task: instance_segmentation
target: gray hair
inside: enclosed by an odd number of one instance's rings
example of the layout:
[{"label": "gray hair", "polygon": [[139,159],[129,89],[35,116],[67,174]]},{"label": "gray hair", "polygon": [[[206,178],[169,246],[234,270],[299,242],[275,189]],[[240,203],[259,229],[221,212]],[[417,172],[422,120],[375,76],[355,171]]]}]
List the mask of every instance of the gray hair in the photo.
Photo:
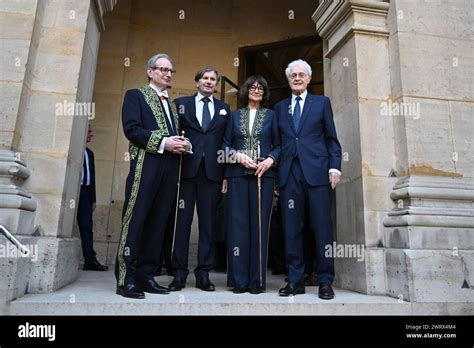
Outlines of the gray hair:
[{"label": "gray hair", "polygon": [[[145,65],[145,70],[152,69],[155,67],[156,61],[162,58],[164,58],[168,60],[172,63],[170,56],[164,53],[158,53],[149,58]],[[148,75],[148,72],[147,75],[148,81],[152,80],[151,79]]]},{"label": "gray hair", "polygon": [[286,73],[287,78],[289,78],[291,74],[291,70],[294,66],[299,65],[303,67],[307,72],[310,77],[312,76],[312,70],[310,65],[305,61],[301,59],[299,59],[291,62],[290,62],[285,70],[285,75]]}]

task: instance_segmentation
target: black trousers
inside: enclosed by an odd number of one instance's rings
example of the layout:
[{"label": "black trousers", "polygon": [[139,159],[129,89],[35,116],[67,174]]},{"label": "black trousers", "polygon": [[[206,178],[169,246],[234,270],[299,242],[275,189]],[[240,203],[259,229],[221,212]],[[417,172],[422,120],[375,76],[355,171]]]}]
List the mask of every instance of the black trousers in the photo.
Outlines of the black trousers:
[{"label": "black trousers", "polygon": [[90,186],[81,185],[77,217],[80,232],[83,255],[85,263],[90,263],[94,262],[96,258],[96,254],[93,248],[93,206],[92,195]]},{"label": "black trousers", "polygon": [[160,260],[166,228],[176,194],[178,175],[178,156],[165,151],[162,155],[155,155],[147,153],[140,148],[136,158],[131,160],[130,172],[127,178],[122,221],[122,230],[118,250],[115,271],[117,282],[119,286],[148,280],[153,278],[160,266]]},{"label": "black trousers", "polygon": [[214,264],[215,250],[214,240],[216,225],[216,212],[220,197],[221,183],[210,180],[207,176],[203,159],[200,166],[196,177],[183,179],[181,181],[180,195],[178,205],[178,212],[177,225],[173,257],[172,261],[175,277],[185,280],[189,272],[188,266],[189,243],[195,205],[197,210],[199,226],[198,257],[198,265],[194,271],[196,279],[205,278],[212,269]]}]

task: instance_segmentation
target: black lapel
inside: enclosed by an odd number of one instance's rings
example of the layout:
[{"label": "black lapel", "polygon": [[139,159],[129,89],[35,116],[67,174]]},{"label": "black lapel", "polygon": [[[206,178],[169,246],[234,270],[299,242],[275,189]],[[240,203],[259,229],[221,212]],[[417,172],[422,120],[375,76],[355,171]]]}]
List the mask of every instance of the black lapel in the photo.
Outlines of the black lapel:
[{"label": "black lapel", "polygon": [[217,120],[218,116],[220,112],[221,108],[224,109],[224,104],[219,100],[213,97],[214,105],[214,114],[212,117],[211,122],[209,126],[208,130],[211,129]]}]

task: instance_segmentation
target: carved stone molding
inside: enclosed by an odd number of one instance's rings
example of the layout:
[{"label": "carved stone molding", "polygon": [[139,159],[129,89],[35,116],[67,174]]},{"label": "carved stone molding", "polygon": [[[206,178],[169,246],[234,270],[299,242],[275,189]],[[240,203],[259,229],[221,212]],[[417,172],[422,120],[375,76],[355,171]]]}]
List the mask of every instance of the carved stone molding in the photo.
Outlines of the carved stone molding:
[{"label": "carved stone molding", "polygon": [[328,47],[325,56],[329,58],[350,38],[355,34],[361,34],[388,37],[389,31],[386,26],[386,18],[388,13],[389,5],[387,2],[379,1],[331,0],[323,0],[312,16],[313,21],[316,23],[316,29],[321,37],[328,41]]},{"label": "carved stone molding", "polygon": [[101,32],[105,31],[105,26],[103,17],[105,13],[110,12],[111,12],[116,5],[118,0],[93,0],[92,4],[93,4],[95,10],[94,12]]},{"label": "carved stone molding", "polygon": [[11,233],[18,234],[31,234],[33,230],[34,217],[37,206],[36,201],[33,199],[32,194],[24,190],[21,186],[22,182],[30,176],[30,171],[20,157],[19,153],[9,150],[0,150],[0,224],[4,225]]}]

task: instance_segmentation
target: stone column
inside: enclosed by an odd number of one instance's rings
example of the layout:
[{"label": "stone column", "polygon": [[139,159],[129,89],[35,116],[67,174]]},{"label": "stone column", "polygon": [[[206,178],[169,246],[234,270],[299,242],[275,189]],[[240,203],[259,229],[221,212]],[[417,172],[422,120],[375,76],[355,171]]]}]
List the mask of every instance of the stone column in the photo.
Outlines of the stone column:
[{"label": "stone column", "polygon": [[324,40],[326,94],[332,99],[336,123],[344,154],[342,185],[337,190],[337,241],[344,244],[363,243],[366,247],[365,262],[358,262],[352,258],[337,259],[337,285],[370,294],[384,294],[410,301],[473,301],[474,231],[472,141],[473,119],[472,62],[469,58],[473,45],[473,32],[469,22],[473,3],[466,1],[426,4],[408,1],[327,1],[323,0],[313,16],[317,30]]},{"label": "stone column", "polygon": [[460,302],[474,301],[474,175],[472,135],[474,128],[473,60],[474,34],[472,26],[473,3],[467,0],[430,3],[395,0],[390,3],[388,22],[390,33],[389,50],[391,65],[391,100],[394,117],[396,170],[400,178],[393,187],[390,196],[395,205],[384,221],[388,294],[417,302],[433,301]]},{"label": "stone column", "polygon": [[[386,18],[389,4],[381,1],[364,2],[360,1],[329,1],[323,0],[313,15],[317,30],[323,41],[325,94],[331,99],[337,130],[343,152],[342,179],[336,190],[336,242],[341,247],[347,248],[345,253],[336,258],[336,277],[335,284],[339,287],[369,294],[386,294],[385,280],[382,219],[392,206],[389,194],[395,180],[391,175],[394,162],[393,124],[390,116],[380,116],[380,104],[388,99],[390,94],[390,64],[388,52],[388,38],[389,32],[386,25]],[[348,254],[350,248],[358,250],[364,249],[363,258]]]},{"label": "stone column", "polygon": [[[7,170],[11,181],[18,177],[23,180],[15,180],[15,186],[2,181],[0,185],[0,222],[8,225],[10,231],[37,248],[36,260],[30,264],[27,280],[28,288],[21,286],[7,301],[22,295],[24,291],[33,292],[53,291],[77,279],[80,248],[80,240],[71,237],[76,214],[79,185],[88,120],[93,117],[92,92],[101,24],[100,18],[104,10],[111,9],[116,1],[84,0],[72,2],[31,0],[22,2],[8,0],[1,3],[0,14],[5,20],[5,27],[14,29],[2,33],[2,42],[8,47],[7,58],[2,61],[0,87],[6,94],[7,109],[0,116],[2,127],[0,134],[2,153],[0,160],[1,175]],[[0,290],[11,291],[20,278],[26,276],[11,262],[2,262],[1,266],[9,276],[1,279]],[[36,209],[36,218],[31,216]]]}]

